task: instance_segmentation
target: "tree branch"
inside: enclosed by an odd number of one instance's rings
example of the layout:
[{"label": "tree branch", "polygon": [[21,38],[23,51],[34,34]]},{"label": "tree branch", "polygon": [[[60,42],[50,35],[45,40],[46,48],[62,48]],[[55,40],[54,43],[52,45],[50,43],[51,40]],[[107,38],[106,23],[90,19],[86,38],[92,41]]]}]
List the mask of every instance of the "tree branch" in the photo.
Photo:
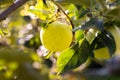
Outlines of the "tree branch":
[{"label": "tree branch", "polygon": [[0,22],[3,20],[10,14],[16,10],[28,1],[30,0],[19,0],[13,4],[0,14]]}]

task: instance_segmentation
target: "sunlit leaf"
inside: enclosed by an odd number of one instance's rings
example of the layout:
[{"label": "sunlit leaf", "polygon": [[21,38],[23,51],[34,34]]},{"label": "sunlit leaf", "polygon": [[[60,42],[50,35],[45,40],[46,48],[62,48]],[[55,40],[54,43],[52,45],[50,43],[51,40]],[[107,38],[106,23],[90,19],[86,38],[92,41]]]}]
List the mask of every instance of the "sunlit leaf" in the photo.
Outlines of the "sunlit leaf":
[{"label": "sunlit leaf", "polygon": [[4,34],[2,30],[0,30],[0,35],[4,36]]},{"label": "sunlit leaf", "polygon": [[89,54],[89,50],[90,46],[88,42],[86,41],[88,40],[83,40],[82,44],[81,45],[75,52],[70,61],[68,62],[63,71],[67,71],[75,68],[79,66],[85,62],[88,58]]},{"label": "sunlit leaf", "polygon": [[42,20],[47,20],[48,18],[48,20],[55,17],[55,14],[57,14],[57,7],[52,1],[48,1],[38,0],[36,5],[31,7],[29,10],[30,12],[36,15],[36,16]]},{"label": "sunlit leaf", "polygon": [[90,54],[89,53],[90,45],[86,39],[84,39],[80,47],[77,52],[79,57],[78,56],[78,60],[77,64],[78,66],[85,62]]},{"label": "sunlit leaf", "polygon": [[48,16],[49,12],[43,10],[39,10],[31,9],[29,11],[34,14],[42,20],[46,20]]},{"label": "sunlit leaf", "polygon": [[[60,56],[58,57],[57,62],[58,74],[59,74],[64,71],[65,66],[66,66],[71,59],[75,53],[76,48],[77,50],[78,44],[77,44],[73,46],[72,47],[65,50],[61,52]],[[72,65],[71,64],[71,66],[72,66]]]},{"label": "sunlit leaf", "polygon": [[80,40],[80,39],[84,38],[84,34],[82,33],[85,31],[81,30],[79,30],[75,32],[75,39],[78,43]]},{"label": "sunlit leaf", "polygon": [[67,11],[68,9],[68,16],[74,19],[77,19],[79,16],[77,8],[74,4],[71,4],[69,5]]},{"label": "sunlit leaf", "polygon": [[58,58],[57,62],[58,70],[58,74],[62,73],[75,68],[81,65],[82,64],[88,59],[90,46],[88,42],[86,42],[88,41],[84,39],[83,41],[82,39],[81,45],[79,47],[76,45],[72,48],[70,48],[62,52],[60,56]]}]

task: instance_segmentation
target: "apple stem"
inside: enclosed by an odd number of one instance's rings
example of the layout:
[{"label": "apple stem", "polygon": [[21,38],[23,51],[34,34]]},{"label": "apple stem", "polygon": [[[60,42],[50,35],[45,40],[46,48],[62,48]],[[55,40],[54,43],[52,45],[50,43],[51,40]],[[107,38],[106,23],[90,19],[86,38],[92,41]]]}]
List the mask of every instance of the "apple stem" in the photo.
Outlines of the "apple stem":
[{"label": "apple stem", "polygon": [[61,10],[68,19],[70,23],[71,24],[73,29],[74,29],[74,25],[71,19],[70,18],[61,7],[60,5],[53,0],[50,0]]}]

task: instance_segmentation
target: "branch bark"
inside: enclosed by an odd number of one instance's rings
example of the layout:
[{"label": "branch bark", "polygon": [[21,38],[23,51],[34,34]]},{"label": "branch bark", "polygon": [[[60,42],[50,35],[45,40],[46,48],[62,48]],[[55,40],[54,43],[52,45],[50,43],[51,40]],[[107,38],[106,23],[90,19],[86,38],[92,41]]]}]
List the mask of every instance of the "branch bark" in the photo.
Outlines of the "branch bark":
[{"label": "branch bark", "polygon": [[19,0],[13,4],[0,14],[0,22],[3,20],[10,14],[16,10],[28,1],[30,0]]}]

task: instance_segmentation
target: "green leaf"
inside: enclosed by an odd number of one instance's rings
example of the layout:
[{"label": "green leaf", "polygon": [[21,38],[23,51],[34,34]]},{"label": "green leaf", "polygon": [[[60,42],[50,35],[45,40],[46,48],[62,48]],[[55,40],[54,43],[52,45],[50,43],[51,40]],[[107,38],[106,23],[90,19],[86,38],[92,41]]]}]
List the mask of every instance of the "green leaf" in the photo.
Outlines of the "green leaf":
[{"label": "green leaf", "polygon": [[112,16],[119,20],[120,20],[120,7],[116,7],[118,8],[115,8],[109,11],[107,14],[108,15]]},{"label": "green leaf", "polygon": [[75,39],[78,43],[80,40],[80,39],[84,38],[84,33],[83,35],[84,31],[82,30],[77,30],[75,33]]},{"label": "green leaf", "polygon": [[[104,30],[103,32],[96,37],[91,45],[91,51],[95,49],[105,48],[104,47],[106,46],[108,49],[111,57],[113,55],[116,49],[116,46],[115,41],[111,33],[107,31]],[[104,53],[103,52],[103,54],[104,54]]]},{"label": "green leaf", "polygon": [[96,36],[97,33],[98,35],[98,30],[97,30],[93,28],[94,29],[90,29],[90,30],[86,32],[85,37],[87,41],[91,44],[95,38]]},{"label": "green leaf", "polygon": [[30,9],[29,11],[34,14],[42,20],[46,20],[47,18],[48,17],[50,16],[48,14],[50,13],[44,10],[42,10]]},{"label": "green leaf", "polygon": [[45,0],[47,1],[43,0],[37,0],[37,4],[35,6],[31,6],[29,10],[29,12],[33,13],[35,15],[42,20],[44,20],[49,21],[47,20],[52,19],[56,17],[55,14],[56,16],[58,7],[51,1]]},{"label": "green leaf", "polygon": [[95,17],[96,18],[92,18],[87,22],[83,25],[82,25],[81,29],[90,29],[91,27],[95,27],[99,30],[102,31],[104,28],[104,20],[100,19],[98,19]]},{"label": "green leaf", "polygon": [[81,65],[82,64],[88,59],[90,46],[86,39],[82,40],[82,42],[78,48],[78,44],[74,45],[73,47],[66,50],[62,52],[60,56],[58,57],[57,64],[58,70],[58,74],[62,73],[75,68]]},{"label": "green leaf", "polygon": [[65,65],[64,71],[67,71],[75,68],[79,66],[85,62],[88,58],[89,54],[89,50],[90,46],[86,39],[84,39],[80,47],[78,48],[73,56],[66,66]]},{"label": "green leaf", "polygon": [[90,48],[92,49],[90,50],[99,49],[105,47],[104,43],[103,43],[99,37],[96,37],[93,41]]},{"label": "green leaf", "polygon": [[4,33],[1,29],[0,31],[0,35],[4,36]]},{"label": "green leaf", "polygon": [[61,52],[60,56],[58,57],[57,62],[58,73],[59,75],[62,71],[63,73],[63,71],[65,67],[71,59],[73,56],[78,46],[78,44],[76,44],[70,48],[67,49]]},{"label": "green leaf", "polygon": [[120,27],[120,20],[116,19],[113,17],[108,15],[107,18],[108,18],[104,24],[105,27],[115,26]]},{"label": "green leaf", "polygon": [[90,10],[88,9],[86,9],[82,11],[79,17],[80,18],[81,18],[90,12]]},{"label": "green leaf", "polygon": [[74,4],[71,4],[69,5],[67,11],[68,9],[68,16],[72,18],[77,19],[79,16],[77,8]]},{"label": "green leaf", "polygon": [[78,65],[79,65],[85,62],[87,59],[89,55],[90,45],[86,39],[84,39],[78,51],[77,50],[79,58]]},{"label": "green leaf", "polygon": [[77,27],[72,30],[73,31],[82,30],[80,29],[84,30],[87,30],[91,28],[95,28],[100,31],[103,31],[104,29],[104,20],[103,19],[99,19],[95,17],[93,18],[92,18],[88,21],[82,25],[80,26],[82,27]]},{"label": "green leaf", "polygon": [[103,31],[103,32],[100,36],[102,40],[106,47],[107,46],[108,47],[110,54],[111,57],[114,53],[116,49],[116,46],[114,38],[111,33],[107,31]]},{"label": "green leaf", "polygon": [[99,49],[105,47],[105,46],[101,40],[100,41],[99,37],[96,37],[92,42],[90,46],[90,57],[94,58],[95,56],[93,51],[96,49]]}]

